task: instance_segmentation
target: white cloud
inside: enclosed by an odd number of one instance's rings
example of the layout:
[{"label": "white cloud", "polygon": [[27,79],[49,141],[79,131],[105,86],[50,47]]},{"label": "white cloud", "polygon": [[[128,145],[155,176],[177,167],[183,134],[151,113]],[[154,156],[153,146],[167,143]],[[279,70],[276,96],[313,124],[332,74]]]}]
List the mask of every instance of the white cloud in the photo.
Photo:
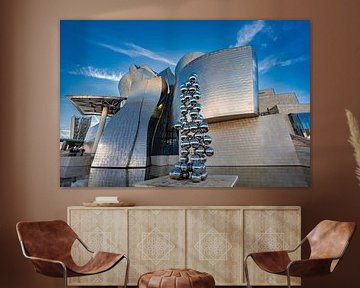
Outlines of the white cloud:
[{"label": "white cloud", "polygon": [[131,57],[142,56],[158,61],[174,66],[176,65],[176,62],[163,56],[162,56],[155,52],[142,47],[137,45],[133,43],[126,43],[124,44],[130,48],[122,48],[102,43],[98,43],[99,46],[103,47],[115,52],[127,55]]},{"label": "white cloud", "polygon": [[131,57],[134,57],[138,55],[134,51],[127,49],[125,49],[110,45],[102,43],[98,43],[98,45],[104,48],[106,48],[114,52],[115,52],[127,55]]},{"label": "white cloud", "polygon": [[281,67],[289,66],[306,60],[306,58],[305,57],[301,57],[290,59],[282,60],[272,56],[270,57],[268,57],[263,60],[259,62],[258,67],[258,71],[261,73],[266,73],[266,72],[274,67],[280,66]]},{"label": "white cloud", "polygon": [[234,47],[242,46],[247,44],[252,41],[253,38],[261,31],[265,28],[265,22],[262,20],[257,20],[259,21],[255,21],[252,23],[244,26],[238,31],[237,36],[237,41]]},{"label": "white cloud", "polygon": [[80,75],[82,76],[94,78],[107,80],[119,82],[120,78],[125,74],[121,72],[110,72],[104,69],[92,67],[93,66],[87,66],[85,67],[78,67],[73,70],[68,72],[69,74],[74,75]]}]

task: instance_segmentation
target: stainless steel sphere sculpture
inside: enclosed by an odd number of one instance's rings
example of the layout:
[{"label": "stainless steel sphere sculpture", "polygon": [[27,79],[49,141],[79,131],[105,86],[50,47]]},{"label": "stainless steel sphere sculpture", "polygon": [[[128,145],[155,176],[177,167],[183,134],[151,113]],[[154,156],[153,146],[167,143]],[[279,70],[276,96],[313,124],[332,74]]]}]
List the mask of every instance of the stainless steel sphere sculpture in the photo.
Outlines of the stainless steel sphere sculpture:
[{"label": "stainless steel sphere sculpture", "polygon": [[209,146],[212,141],[210,135],[206,134],[209,129],[208,123],[204,121],[204,117],[200,114],[201,108],[199,101],[201,97],[200,88],[200,84],[197,82],[198,76],[194,73],[189,76],[188,81],[180,86],[181,93],[180,98],[182,105],[180,106],[181,118],[174,124],[174,128],[180,132],[180,157],[174,168],[169,173],[170,178],[178,180],[191,179],[193,183],[198,183],[206,179],[208,175],[205,164],[207,157],[210,157],[214,155],[214,149]]}]

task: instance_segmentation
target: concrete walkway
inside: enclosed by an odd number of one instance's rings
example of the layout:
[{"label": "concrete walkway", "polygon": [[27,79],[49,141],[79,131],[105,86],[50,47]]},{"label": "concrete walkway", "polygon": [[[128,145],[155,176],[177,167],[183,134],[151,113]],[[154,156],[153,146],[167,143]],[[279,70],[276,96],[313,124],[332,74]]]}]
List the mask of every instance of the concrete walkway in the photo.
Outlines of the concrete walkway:
[{"label": "concrete walkway", "polygon": [[157,178],[139,182],[133,185],[135,187],[184,187],[182,188],[191,187],[191,188],[198,187],[233,187],[238,179],[238,176],[234,175],[208,175],[207,179],[198,183],[193,183],[190,179],[184,180],[176,180],[172,179],[168,176],[164,176]]}]

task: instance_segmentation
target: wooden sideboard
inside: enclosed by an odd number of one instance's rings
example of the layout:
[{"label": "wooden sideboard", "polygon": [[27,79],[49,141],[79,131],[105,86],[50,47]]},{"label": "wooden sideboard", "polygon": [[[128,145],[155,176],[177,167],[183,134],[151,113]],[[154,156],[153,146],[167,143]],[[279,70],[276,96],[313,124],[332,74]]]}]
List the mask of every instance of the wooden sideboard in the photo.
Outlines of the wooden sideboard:
[{"label": "wooden sideboard", "polygon": [[[146,272],[167,268],[182,268],[186,267],[210,273],[214,276],[217,285],[246,285],[243,270],[243,257],[251,252],[294,248],[301,241],[301,208],[297,206],[161,206],[139,206],[124,208],[107,208],[68,207],[68,223],[92,250],[99,250],[129,254],[130,261],[129,285],[136,285],[140,275]],[[104,285],[122,285],[126,263],[122,263],[106,273],[91,276],[70,278],[69,285]],[[265,273],[255,266],[253,262],[249,261],[250,280],[253,285],[286,285],[286,277]],[[79,244],[75,243],[72,250],[73,257],[79,263],[87,262],[89,255]],[[291,281],[296,285],[300,285],[300,280],[296,277]],[[299,260],[301,254],[299,249],[293,256]]]}]

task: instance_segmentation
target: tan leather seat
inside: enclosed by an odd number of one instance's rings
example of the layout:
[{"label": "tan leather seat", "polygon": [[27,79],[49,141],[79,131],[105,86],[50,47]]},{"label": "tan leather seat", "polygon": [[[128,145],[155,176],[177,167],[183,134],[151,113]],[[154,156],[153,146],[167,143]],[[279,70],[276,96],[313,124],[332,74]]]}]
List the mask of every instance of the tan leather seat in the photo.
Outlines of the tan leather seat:
[{"label": "tan leather seat", "polygon": [[146,273],[141,276],[138,281],[138,288],[187,288],[185,287],[194,288],[215,288],[215,281],[212,275],[204,272],[200,272],[195,270],[189,269],[167,269]]}]

